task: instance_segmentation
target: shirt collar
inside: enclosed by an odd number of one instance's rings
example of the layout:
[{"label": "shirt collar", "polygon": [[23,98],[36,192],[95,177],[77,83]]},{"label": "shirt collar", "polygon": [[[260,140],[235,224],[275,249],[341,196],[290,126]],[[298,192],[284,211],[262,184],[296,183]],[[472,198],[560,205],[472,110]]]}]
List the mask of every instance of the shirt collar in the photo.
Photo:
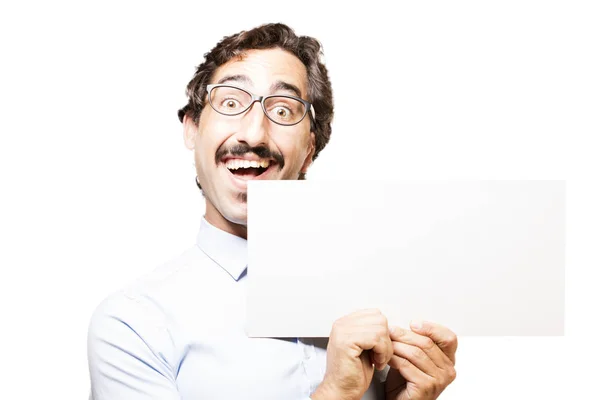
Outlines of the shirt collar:
[{"label": "shirt collar", "polygon": [[211,224],[203,216],[202,218],[199,231],[197,235],[196,244],[204,253],[228,273],[234,279],[238,281],[247,267],[247,240],[219,229]]}]

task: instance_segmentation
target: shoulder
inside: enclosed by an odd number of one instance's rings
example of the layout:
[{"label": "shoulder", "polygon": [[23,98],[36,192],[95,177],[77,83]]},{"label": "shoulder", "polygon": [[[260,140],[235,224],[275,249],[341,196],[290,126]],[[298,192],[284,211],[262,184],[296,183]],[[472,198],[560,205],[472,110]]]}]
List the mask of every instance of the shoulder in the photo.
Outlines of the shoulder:
[{"label": "shoulder", "polygon": [[177,325],[174,321],[179,304],[172,300],[182,281],[189,280],[185,275],[198,266],[198,256],[192,248],[107,296],[96,307],[89,321],[87,340],[88,365],[92,382],[92,390],[96,393],[103,393],[113,399],[115,393],[129,393],[118,398],[130,398],[133,390],[150,389],[145,385],[152,385],[152,391],[160,387],[174,394],[176,374],[182,357],[184,340]]},{"label": "shoulder", "polygon": [[192,246],[177,256],[160,265],[126,285],[120,290],[107,297],[99,307],[110,307],[116,303],[120,304],[124,302],[137,305],[136,309],[141,307],[151,314],[169,312],[168,304],[175,308],[179,306],[177,302],[185,299],[186,293],[193,289],[194,285],[199,281],[205,280],[212,262],[197,246]]},{"label": "shoulder", "polygon": [[164,349],[164,343],[169,343],[165,315],[140,291],[125,288],[110,294],[96,307],[89,321],[88,330],[88,351],[93,351],[108,347],[125,349],[143,344],[151,350]]},{"label": "shoulder", "polygon": [[178,305],[176,300],[183,290],[182,283],[189,282],[191,274],[195,274],[194,270],[202,267],[202,254],[194,246],[131,282],[120,289],[111,293],[96,306],[89,321],[88,330],[88,346],[94,346],[103,343],[112,343],[117,344],[133,340],[141,340],[150,348],[164,348],[165,344],[173,344],[175,332],[172,324],[173,314],[177,309]]}]

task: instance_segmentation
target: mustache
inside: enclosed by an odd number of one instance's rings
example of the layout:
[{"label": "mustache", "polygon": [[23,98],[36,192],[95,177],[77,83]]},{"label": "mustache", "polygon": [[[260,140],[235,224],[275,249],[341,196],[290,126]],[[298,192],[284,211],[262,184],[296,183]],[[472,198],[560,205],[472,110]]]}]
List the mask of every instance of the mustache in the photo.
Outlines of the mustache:
[{"label": "mustache", "polygon": [[249,153],[255,153],[259,158],[274,159],[278,164],[280,169],[282,169],[284,165],[284,159],[280,152],[271,151],[267,146],[261,146],[251,147],[247,144],[243,143],[240,143],[235,145],[230,148],[220,148],[217,152],[215,156],[215,163],[217,164],[226,156],[239,156],[241,157]]}]

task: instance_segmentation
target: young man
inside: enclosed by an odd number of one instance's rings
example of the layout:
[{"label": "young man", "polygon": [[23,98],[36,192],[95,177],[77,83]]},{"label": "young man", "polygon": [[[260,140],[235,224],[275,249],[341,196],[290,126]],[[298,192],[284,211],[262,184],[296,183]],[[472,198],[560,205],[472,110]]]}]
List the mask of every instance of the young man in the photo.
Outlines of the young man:
[{"label": "young man", "polygon": [[335,321],[328,342],[315,339],[274,339],[248,338],[244,333],[245,311],[247,212],[247,181],[251,179],[303,179],[309,167],[329,140],[333,110],[332,91],[326,68],[319,60],[321,49],[316,39],[296,36],[290,28],[282,24],[269,24],[225,38],[209,52],[188,86],[188,104],[178,113],[184,128],[184,144],[195,153],[196,181],[206,198],[206,212],[202,221],[195,246],[125,289],[109,296],[95,311],[89,327],[88,353],[93,399],[162,399],[348,399],[375,398],[423,400],[435,399],[455,377],[454,358],[457,345],[456,336],[446,328],[429,322],[411,330],[388,326],[386,318],[377,310],[361,310]]}]

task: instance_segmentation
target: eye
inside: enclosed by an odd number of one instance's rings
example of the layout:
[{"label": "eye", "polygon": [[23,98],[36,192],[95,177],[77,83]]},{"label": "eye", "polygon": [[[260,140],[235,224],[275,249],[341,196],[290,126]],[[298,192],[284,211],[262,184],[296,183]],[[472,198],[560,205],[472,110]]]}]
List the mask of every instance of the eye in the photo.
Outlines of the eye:
[{"label": "eye", "polygon": [[224,99],[221,104],[224,108],[232,110],[238,108],[240,105],[239,101],[231,98],[227,98],[229,99]]},{"label": "eye", "polygon": [[263,103],[268,116],[273,122],[283,125],[293,125],[301,120],[305,114],[304,104],[296,98],[291,96],[278,95],[274,96],[268,96]]},{"label": "eye", "polygon": [[274,107],[273,111],[278,118],[285,119],[289,118],[291,116],[292,112],[289,108],[282,106],[276,106],[278,107]]},{"label": "eye", "polygon": [[294,114],[290,108],[289,107],[281,106],[282,105],[274,107],[273,108],[271,112],[279,119],[284,120],[292,118]]}]

